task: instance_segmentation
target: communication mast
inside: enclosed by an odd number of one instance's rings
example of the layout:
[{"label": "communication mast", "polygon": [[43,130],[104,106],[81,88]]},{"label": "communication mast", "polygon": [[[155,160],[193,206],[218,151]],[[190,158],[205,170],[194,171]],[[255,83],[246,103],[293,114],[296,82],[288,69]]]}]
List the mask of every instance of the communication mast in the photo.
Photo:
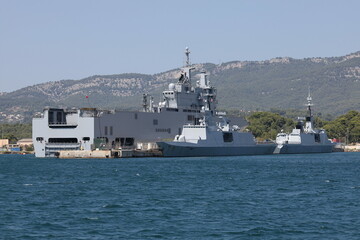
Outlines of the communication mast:
[{"label": "communication mast", "polygon": [[186,58],[186,62],[185,67],[189,67],[190,65],[190,57],[189,59],[190,52],[188,47],[186,47],[185,52]]}]

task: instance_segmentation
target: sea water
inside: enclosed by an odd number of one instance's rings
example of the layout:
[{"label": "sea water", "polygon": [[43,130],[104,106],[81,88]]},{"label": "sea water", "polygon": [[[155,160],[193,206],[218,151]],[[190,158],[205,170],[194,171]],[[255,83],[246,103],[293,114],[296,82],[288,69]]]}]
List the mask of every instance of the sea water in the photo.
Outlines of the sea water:
[{"label": "sea water", "polygon": [[186,158],[90,159],[66,159],[36,158],[30,155],[0,155],[0,239],[209,239],[360,239],[360,153],[332,153],[323,154]]}]

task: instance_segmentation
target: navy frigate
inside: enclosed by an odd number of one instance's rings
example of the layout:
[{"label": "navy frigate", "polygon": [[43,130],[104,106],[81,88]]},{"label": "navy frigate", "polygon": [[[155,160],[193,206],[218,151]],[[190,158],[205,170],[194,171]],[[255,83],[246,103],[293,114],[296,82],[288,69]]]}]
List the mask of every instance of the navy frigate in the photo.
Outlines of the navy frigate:
[{"label": "navy frigate", "polygon": [[230,156],[253,155],[257,155],[272,154],[276,146],[275,143],[257,143],[253,134],[249,132],[241,132],[237,125],[230,127],[229,123],[224,116],[221,121],[215,121],[213,114],[206,105],[203,110],[204,116],[199,122],[198,124],[193,124],[183,125],[182,134],[176,136],[173,142],[157,142],[164,157],[186,157],[209,156]]},{"label": "navy frigate", "polygon": [[309,93],[307,99],[307,109],[308,115],[304,118],[300,118],[296,126],[291,133],[286,133],[282,132],[277,134],[276,140],[277,146],[274,152],[276,154],[290,154],[313,153],[329,153],[333,151],[334,144],[329,140],[325,130],[321,129],[314,129],[314,119],[311,107],[313,106],[312,99],[309,88]]}]

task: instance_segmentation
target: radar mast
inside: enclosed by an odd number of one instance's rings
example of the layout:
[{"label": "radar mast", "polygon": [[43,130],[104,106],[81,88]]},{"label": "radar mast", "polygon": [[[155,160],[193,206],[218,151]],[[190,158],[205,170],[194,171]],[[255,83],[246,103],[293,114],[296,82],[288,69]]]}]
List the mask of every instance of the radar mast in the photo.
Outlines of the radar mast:
[{"label": "radar mast", "polygon": [[308,112],[308,116],[306,117],[305,128],[306,129],[304,129],[306,133],[315,133],[315,130],[313,129],[314,125],[314,120],[313,118],[311,106],[313,106],[312,101],[312,99],[310,90],[310,86],[309,85],[308,90],[307,104]]},{"label": "radar mast", "polygon": [[309,117],[312,117],[311,106],[313,106],[312,101],[311,93],[310,89],[310,85],[308,88],[308,93],[307,102],[309,103],[307,103],[309,115]]},{"label": "radar mast", "polygon": [[183,84],[181,85],[185,85],[189,88],[185,91],[189,91],[191,87],[191,71],[195,69],[195,68],[190,66],[190,52],[188,47],[186,47],[185,50],[186,60],[185,65],[182,69],[182,72],[180,77],[178,81],[178,83]]},{"label": "radar mast", "polygon": [[190,57],[189,59],[190,52],[188,47],[186,47],[185,50],[186,60],[185,67],[189,67],[190,65]]}]

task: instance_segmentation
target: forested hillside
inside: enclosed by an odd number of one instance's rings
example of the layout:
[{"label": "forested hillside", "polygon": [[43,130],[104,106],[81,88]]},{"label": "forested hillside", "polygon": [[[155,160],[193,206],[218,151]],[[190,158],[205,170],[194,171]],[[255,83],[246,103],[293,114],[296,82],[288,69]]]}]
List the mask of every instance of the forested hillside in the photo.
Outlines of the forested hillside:
[{"label": "forested hillside", "polygon": [[[218,89],[219,108],[242,112],[259,110],[266,111],[273,109],[292,109],[299,110],[304,109],[309,86],[313,97],[314,109],[317,113],[330,114],[337,116],[352,110],[360,110],[360,51],[346,56],[329,58],[311,58],[305,59],[279,58],[263,61],[237,61],[224,63],[217,65],[209,63],[205,64],[194,64],[197,73],[203,70],[209,73],[210,82]],[[180,74],[179,68],[162,73],[150,75],[133,73],[90,77],[80,80],[65,80],[40,84],[23,88],[13,92],[0,94],[0,122],[30,122],[34,113],[41,111],[45,106],[60,107],[92,107],[126,109],[141,109],[141,94],[146,93],[152,94],[156,103],[161,99],[161,91],[167,88],[168,84],[176,81]]]}]

